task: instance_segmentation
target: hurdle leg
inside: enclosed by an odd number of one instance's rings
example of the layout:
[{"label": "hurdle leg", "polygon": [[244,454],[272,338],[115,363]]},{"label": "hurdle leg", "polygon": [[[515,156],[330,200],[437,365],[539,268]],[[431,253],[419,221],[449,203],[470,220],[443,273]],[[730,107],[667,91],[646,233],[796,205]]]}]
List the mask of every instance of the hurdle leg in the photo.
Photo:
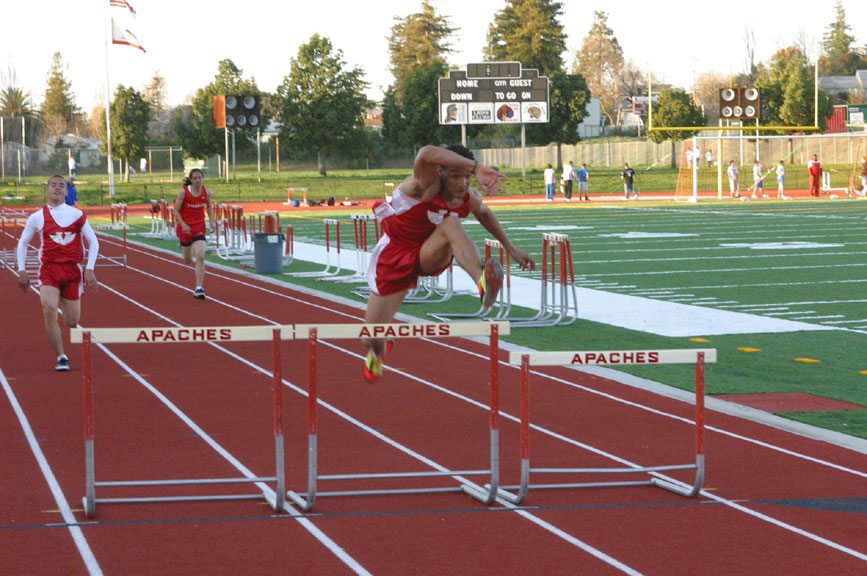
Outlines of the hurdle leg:
[{"label": "hurdle leg", "polygon": [[86,491],[83,501],[83,507],[87,517],[92,519],[95,515],[95,483],[94,460],[94,428],[93,405],[92,374],[92,358],[91,335],[88,331],[83,334],[82,347],[83,381],[85,437],[85,457]]},{"label": "hurdle leg", "polygon": [[490,458],[491,463],[490,478],[490,483],[485,485],[485,491],[481,491],[477,487],[466,484],[462,485],[462,490],[474,498],[488,505],[494,504],[499,491],[499,377],[499,326],[491,323],[489,344],[490,352]]},{"label": "hurdle leg", "polygon": [[686,497],[694,497],[699,493],[703,484],[705,469],[704,440],[704,402],[705,368],[705,352],[698,352],[696,364],[696,396],[695,400],[696,408],[696,475],[693,485],[687,488],[660,478],[651,479],[652,484]]},{"label": "hurdle leg", "polygon": [[282,399],[282,366],[281,343],[281,328],[275,328],[272,333],[273,367],[272,375],[273,377],[274,421],[276,481],[276,489],[273,497],[267,492],[264,497],[275,511],[281,511],[285,503],[285,459],[282,410],[283,406]]},{"label": "hurdle leg", "polygon": [[529,355],[523,353],[521,365],[521,461],[520,484],[516,493],[511,493],[502,488],[498,491],[498,496],[513,504],[520,504],[524,499],[529,489],[530,473],[529,429],[530,425],[529,414]]},{"label": "hurdle leg", "polygon": [[308,385],[308,488],[305,496],[291,491],[287,492],[287,497],[296,505],[305,511],[311,511],[314,505],[316,496],[316,484],[318,476],[317,467],[317,360],[317,328],[311,328],[308,336],[309,356]]}]

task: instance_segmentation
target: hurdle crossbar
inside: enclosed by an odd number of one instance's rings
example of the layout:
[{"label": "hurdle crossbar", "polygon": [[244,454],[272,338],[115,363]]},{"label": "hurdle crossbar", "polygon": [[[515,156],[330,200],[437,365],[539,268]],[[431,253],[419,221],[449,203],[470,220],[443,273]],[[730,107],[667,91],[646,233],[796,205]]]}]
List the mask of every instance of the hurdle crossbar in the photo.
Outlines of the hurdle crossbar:
[{"label": "hurdle crossbar", "polygon": [[[325,228],[326,269],[319,271],[298,272],[288,273],[286,275],[297,277],[304,277],[320,279],[337,276],[341,271],[341,264],[340,260],[341,254],[340,231],[340,221],[335,219],[324,219],[323,221]],[[332,269],[331,258],[331,226],[335,226],[336,264]]]},{"label": "hurdle crossbar", "polygon": [[[581,351],[553,352],[510,352],[509,365],[521,366],[521,484],[514,486],[503,486],[497,491],[499,496],[514,504],[521,503],[530,489],[557,489],[636,485],[653,485],[686,497],[693,497],[699,493],[703,484],[705,467],[704,438],[704,386],[705,364],[716,362],[716,349],[683,349],[677,350]],[[603,468],[531,468],[529,436],[530,428],[529,414],[530,406],[529,376],[531,366],[571,366],[692,364],[696,365],[695,414],[695,463],[639,467]],[[618,474],[647,473],[655,476],[648,480],[543,484],[530,484],[530,474]],[[675,482],[662,477],[657,473],[672,470],[695,470],[695,479],[691,486]]]},{"label": "hurdle crossbar", "polygon": [[[230,500],[265,498],[275,511],[280,511],[285,503],[285,476],[282,401],[282,368],[281,341],[293,339],[292,326],[217,326],[211,327],[98,328],[84,329],[76,328],[71,330],[69,341],[82,344],[84,403],[86,491],[83,501],[85,514],[90,518],[95,516],[97,503],[112,503]],[[112,343],[177,343],[182,342],[221,343],[237,341],[268,341],[272,341],[272,357],[273,417],[275,460],[275,475],[267,477],[250,477],[104,481],[97,481],[95,477],[94,456],[94,430],[92,345]],[[260,482],[275,482],[275,496],[268,493],[180,496],[96,498],[96,487],[171,486],[186,485],[241,483],[255,483]]]},{"label": "hurdle crossbar", "polygon": [[[488,505],[493,504],[498,495],[499,477],[499,336],[510,334],[509,322],[464,322],[448,324],[325,324],[321,325],[295,324],[295,339],[308,339],[309,360],[308,381],[308,473],[306,493],[288,492],[286,496],[293,503],[305,511],[312,510],[317,497],[456,492],[462,491]],[[466,337],[471,336],[489,336],[490,354],[490,468],[482,470],[438,471],[421,471],[385,473],[339,474],[322,475],[318,473],[318,428],[317,413],[318,397],[317,372],[319,340],[336,339],[383,338],[421,338]],[[456,487],[437,487],[402,489],[373,489],[320,492],[317,485],[319,481],[449,476],[489,475],[490,481],[483,490],[466,482]]]}]

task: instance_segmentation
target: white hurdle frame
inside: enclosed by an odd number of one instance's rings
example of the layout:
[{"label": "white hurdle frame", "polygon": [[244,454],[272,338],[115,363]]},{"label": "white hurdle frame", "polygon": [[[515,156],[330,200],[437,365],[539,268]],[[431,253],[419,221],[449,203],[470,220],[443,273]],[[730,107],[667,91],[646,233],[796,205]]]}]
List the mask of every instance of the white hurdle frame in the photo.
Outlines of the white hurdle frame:
[{"label": "white hurdle frame", "polygon": [[[340,221],[336,219],[324,219],[325,231],[326,261],[326,268],[320,271],[302,272],[287,273],[287,275],[295,277],[304,277],[320,279],[336,276],[340,273],[341,269],[340,258],[341,249],[340,240]],[[336,250],[336,265],[332,270],[331,257],[331,253],[330,230],[332,225],[335,226]]]},{"label": "white hurdle frame", "polygon": [[[698,494],[703,484],[705,469],[704,436],[704,390],[705,364],[716,362],[716,349],[681,349],[675,350],[535,352],[510,352],[508,364],[521,367],[521,481],[519,485],[502,487],[497,491],[499,496],[514,504],[520,504],[530,489],[556,489],[643,485],[653,485],[690,498]],[[600,468],[530,468],[529,425],[529,378],[531,366],[571,366],[692,364],[696,365],[695,416],[695,464],[640,467]],[[696,472],[692,487],[686,487],[658,477],[649,480],[545,484],[531,485],[530,474],[565,474],[652,473],[693,468]],[[514,494],[507,490],[517,490]]]},{"label": "white hurdle frame", "polygon": [[[223,327],[95,328],[84,329],[76,328],[71,330],[70,342],[82,344],[82,354],[84,401],[86,492],[83,501],[85,514],[89,519],[95,516],[97,503],[119,503],[253,499],[264,498],[275,511],[281,511],[285,502],[285,466],[282,407],[282,366],[281,341],[293,339],[292,326],[221,326]],[[273,416],[275,456],[275,475],[271,477],[245,477],[166,480],[96,481],[94,461],[94,423],[92,345],[115,343],[203,342],[222,343],[236,341],[268,341],[272,341],[273,373]],[[274,498],[267,493],[188,496],[96,498],[96,487],[166,486],[231,483],[254,483],[258,482],[276,482]]]},{"label": "white hurdle frame", "polygon": [[[287,492],[287,498],[304,511],[311,511],[318,497],[457,492],[462,491],[488,505],[493,504],[498,496],[499,476],[499,336],[510,334],[509,322],[464,322],[460,323],[378,324],[331,324],[315,325],[295,324],[295,340],[307,338],[309,354],[308,395],[308,477],[306,493]],[[483,470],[440,471],[319,475],[318,468],[318,435],[317,348],[319,339],[358,339],[363,337],[412,338],[471,337],[469,336],[489,336],[490,366],[490,468]],[[450,477],[471,475],[490,475],[490,482],[483,491],[466,483],[456,487],[439,487],[404,489],[373,489],[318,492],[318,481],[420,477]]]}]

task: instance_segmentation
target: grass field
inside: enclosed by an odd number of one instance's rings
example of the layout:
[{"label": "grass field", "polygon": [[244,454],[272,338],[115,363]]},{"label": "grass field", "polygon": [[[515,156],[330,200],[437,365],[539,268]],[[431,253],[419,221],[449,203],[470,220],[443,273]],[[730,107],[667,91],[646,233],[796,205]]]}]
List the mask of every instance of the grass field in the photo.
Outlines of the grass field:
[{"label": "grass field", "polygon": [[[410,168],[359,170],[330,170],[325,178],[312,170],[303,171],[263,172],[260,183],[255,166],[241,166],[237,172],[238,178],[228,182],[212,178],[207,179],[205,184],[212,190],[214,200],[220,202],[248,202],[286,200],[288,187],[307,188],[310,199],[324,200],[332,196],[339,200],[382,197],[385,182],[399,183],[408,175]],[[180,188],[183,173],[175,172],[171,181],[168,173],[136,174],[129,183],[116,179],[116,197],[110,198],[106,175],[80,175],[77,180],[79,204],[83,206],[105,205],[113,201],[131,204],[147,203],[152,200],[173,199]],[[676,189],[679,171],[668,166],[637,166],[636,170],[635,188],[640,192],[669,192]],[[519,169],[502,169],[509,179],[502,194],[511,195],[544,194],[543,167],[534,167],[527,170],[526,181]],[[21,196],[30,205],[42,202],[47,175],[33,175],[23,185],[7,178],[0,194],[6,196]],[[622,192],[621,167],[610,168],[590,166],[590,195]],[[790,165],[787,169],[787,185],[790,189],[807,187],[806,167]],[[716,167],[710,168],[703,165],[698,175],[700,190],[716,190],[717,178]],[[828,166],[827,170],[836,169],[839,179],[848,181],[851,165]],[[744,189],[752,184],[750,167],[741,167],[741,182]],[[768,190],[776,191],[775,179],[768,175],[765,185]],[[723,188],[727,191],[727,179],[723,178]]]},{"label": "grass field", "polygon": [[[867,407],[867,360],[859,349],[867,343],[867,262],[864,257],[867,240],[863,225],[867,212],[867,203],[850,200],[805,202],[702,202],[696,205],[670,203],[568,204],[505,207],[495,209],[513,241],[540,259],[540,231],[555,230],[570,234],[578,287],[635,297],[637,306],[652,306],[663,301],[807,323],[807,330],[787,332],[741,333],[726,332],[670,337],[587,320],[579,298],[579,320],[571,326],[515,330],[506,340],[540,350],[584,350],[713,347],[719,350],[719,363],[707,366],[709,395],[803,392]],[[788,412],[780,415],[867,439],[867,409],[826,412]],[[293,224],[296,242],[324,244],[323,218],[349,218],[349,212],[329,212],[327,216],[309,212],[284,213],[281,221]],[[650,368],[628,368],[623,371],[685,389],[693,387],[692,366],[662,366]],[[477,298],[461,295],[444,304],[406,304],[401,311],[420,317],[431,311],[477,311]],[[362,301],[351,293],[353,286],[282,276],[287,281]],[[304,254],[298,252],[288,271],[316,270],[323,266],[303,263]],[[466,226],[481,246],[485,236],[481,226]],[[352,227],[345,227],[344,246],[352,242]],[[175,250],[175,242],[147,240]],[[700,344],[689,338],[704,338]]]}]

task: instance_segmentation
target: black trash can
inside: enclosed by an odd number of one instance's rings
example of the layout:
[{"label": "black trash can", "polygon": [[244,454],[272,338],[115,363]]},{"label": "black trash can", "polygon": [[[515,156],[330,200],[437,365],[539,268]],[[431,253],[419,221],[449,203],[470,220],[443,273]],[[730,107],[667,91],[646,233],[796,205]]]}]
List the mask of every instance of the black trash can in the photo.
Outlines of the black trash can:
[{"label": "black trash can", "polygon": [[285,236],[280,233],[253,233],[255,269],[256,273],[265,274],[278,274],[282,272],[282,265]]}]

